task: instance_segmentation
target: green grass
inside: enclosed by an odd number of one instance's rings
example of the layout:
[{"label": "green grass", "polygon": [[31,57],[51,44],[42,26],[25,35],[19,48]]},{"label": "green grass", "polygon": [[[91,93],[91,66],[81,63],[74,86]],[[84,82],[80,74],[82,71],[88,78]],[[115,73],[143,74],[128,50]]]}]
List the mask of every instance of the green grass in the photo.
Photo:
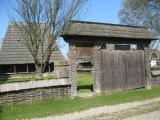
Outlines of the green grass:
[{"label": "green grass", "polygon": [[93,80],[92,73],[90,72],[78,72],[77,77],[77,86],[78,92],[82,93],[91,92],[93,91]]},{"label": "green grass", "polygon": [[80,87],[78,87],[78,93],[88,93],[92,92],[92,88],[93,90],[92,86],[88,86],[87,88],[82,87],[84,88]]},{"label": "green grass", "polygon": [[[4,77],[0,78],[0,84],[7,83],[20,82],[31,81],[36,80],[40,80],[35,76],[24,76],[26,77],[22,76],[24,77],[18,77],[10,78],[12,77],[5,78],[7,77],[2,78]],[[49,80],[55,78],[52,76],[45,76],[45,78],[44,76],[42,80]]]},{"label": "green grass", "polygon": [[98,96],[94,96],[90,98],[83,98],[67,99],[47,100],[40,101],[36,101],[32,103],[17,105],[13,105],[1,107],[0,112],[0,116],[1,120],[11,120],[28,118],[41,117],[45,117],[51,115],[55,115],[68,113],[77,111],[81,111],[86,109],[100,106],[107,105],[119,104],[122,103],[148,99],[156,97],[160,97],[160,88],[154,88],[149,90],[145,89],[130,90],[128,91],[118,92],[110,93]]}]

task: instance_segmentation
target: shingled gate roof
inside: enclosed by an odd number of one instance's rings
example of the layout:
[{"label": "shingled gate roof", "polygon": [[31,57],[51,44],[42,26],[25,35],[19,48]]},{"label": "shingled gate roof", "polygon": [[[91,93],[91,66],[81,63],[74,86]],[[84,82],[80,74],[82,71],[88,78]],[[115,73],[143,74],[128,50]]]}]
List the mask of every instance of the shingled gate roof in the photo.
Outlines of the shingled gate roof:
[{"label": "shingled gate roof", "polygon": [[137,39],[150,40],[154,40],[158,38],[155,35],[149,31],[147,27],[134,26],[126,25],[115,24],[101,23],[92,22],[78,21],[72,21],[71,27],[67,31],[63,36],[76,36],[76,35],[80,36],[84,36],[101,37],[107,37],[112,38],[110,37],[120,38]]},{"label": "shingled gate roof", "polygon": [[[23,40],[24,42],[23,36],[22,38],[22,34],[16,26],[11,23],[9,23],[9,25],[3,41],[1,50],[0,51],[0,62],[1,66],[3,64],[21,64],[34,63],[33,58],[30,53],[28,49],[25,46]],[[50,60],[50,62],[57,61],[63,61],[65,60],[59,49],[58,45],[55,50],[52,54]]]}]

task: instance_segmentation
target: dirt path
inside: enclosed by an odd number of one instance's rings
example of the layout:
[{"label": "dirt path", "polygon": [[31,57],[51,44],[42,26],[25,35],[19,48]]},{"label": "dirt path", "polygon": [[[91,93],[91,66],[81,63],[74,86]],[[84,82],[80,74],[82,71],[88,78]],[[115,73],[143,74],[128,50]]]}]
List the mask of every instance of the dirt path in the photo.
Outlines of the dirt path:
[{"label": "dirt path", "polygon": [[140,115],[132,117],[130,117],[123,120],[160,120],[160,111],[155,111],[153,112],[147,113]]},{"label": "dirt path", "polygon": [[104,113],[99,115],[86,118],[85,119],[83,118],[80,120],[160,120],[160,101],[156,101],[158,102],[154,102],[138,106],[134,108],[126,109],[109,113]]},{"label": "dirt path", "polygon": [[[151,116],[154,116],[154,114],[158,114],[160,110],[160,96],[159,98],[155,98],[150,100],[135,102],[128,103],[116,105],[106,106],[95,108],[91,108],[91,109],[79,112],[76,112],[68,114],[56,116],[51,116],[44,118],[36,118],[31,120],[123,120],[121,119],[130,120],[130,119],[134,120],[134,117],[137,116],[144,114],[144,118],[145,118],[147,113],[151,113]],[[154,118],[154,120],[160,120],[159,116],[155,115],[158,118]],[[146,120],[144,119],[138,119],[141,120]],[[150,120],[152,120],[151,118]],[[157,112],[154,112],[155,111]]]}]

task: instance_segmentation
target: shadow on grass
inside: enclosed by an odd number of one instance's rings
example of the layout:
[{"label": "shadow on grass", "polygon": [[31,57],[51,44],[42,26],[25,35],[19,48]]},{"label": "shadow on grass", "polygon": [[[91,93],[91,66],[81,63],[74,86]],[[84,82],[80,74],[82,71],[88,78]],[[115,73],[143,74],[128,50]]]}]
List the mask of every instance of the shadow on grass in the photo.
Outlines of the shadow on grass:
[{"label": "shadow on grass", "polygon": [[79,85],[81,86],[77,86],[77,90],[79,91],[80,90],[87,90],[93,92],[93,85]]},{"label": "shadow on grass", "polygon": [[0,106],[0,120],[2,120],[2,106]]}]

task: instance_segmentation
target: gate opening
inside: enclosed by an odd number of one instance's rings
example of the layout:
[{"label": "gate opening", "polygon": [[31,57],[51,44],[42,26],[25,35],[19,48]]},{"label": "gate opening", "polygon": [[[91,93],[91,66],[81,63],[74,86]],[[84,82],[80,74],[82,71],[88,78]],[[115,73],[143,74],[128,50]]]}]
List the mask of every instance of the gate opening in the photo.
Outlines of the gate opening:
[{"label": "gate opening", "polygon": [[77,89],[78,93],[86,93],[93,92],[93,76],[92,72],[93,64],[92,66],[91,62],[81,62],[83,63],[79,63],[77,73]]}]

